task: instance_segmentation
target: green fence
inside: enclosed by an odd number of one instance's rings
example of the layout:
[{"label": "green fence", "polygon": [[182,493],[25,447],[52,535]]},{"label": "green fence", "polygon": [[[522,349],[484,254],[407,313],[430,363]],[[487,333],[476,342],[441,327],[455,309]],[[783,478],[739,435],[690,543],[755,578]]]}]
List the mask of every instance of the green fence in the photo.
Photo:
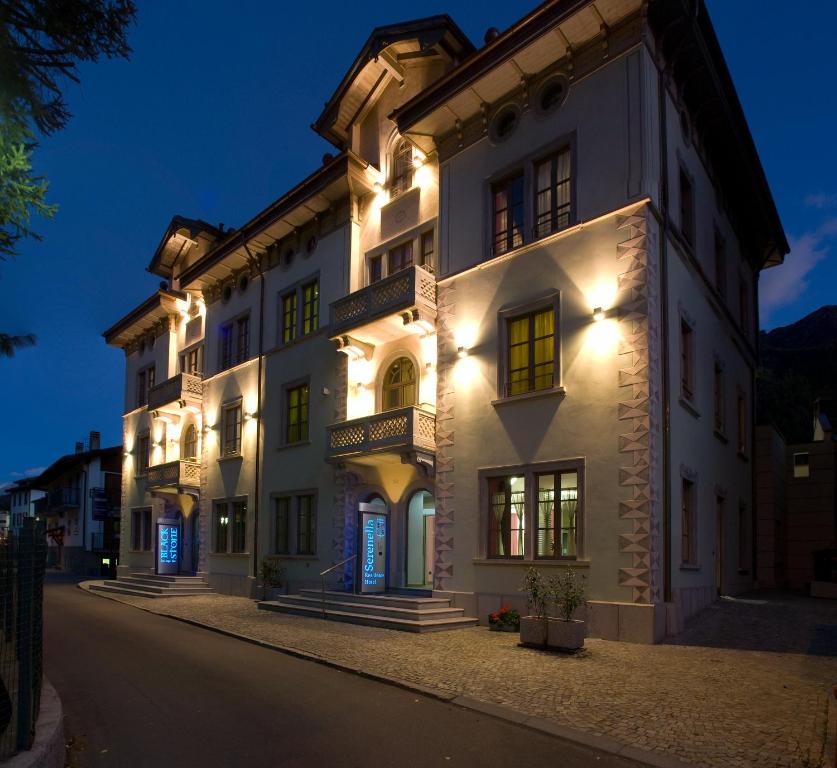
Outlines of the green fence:
[{"label": "green fence", "polygon": [[24,518],[20,532],[0,541],[0,615],[2,619],[2,631],[0,635],[0,761],[32,746],[40,704],[40,695],[43,672],[43,588],[47,547],[43,523],[38,523],[32,518]]}]

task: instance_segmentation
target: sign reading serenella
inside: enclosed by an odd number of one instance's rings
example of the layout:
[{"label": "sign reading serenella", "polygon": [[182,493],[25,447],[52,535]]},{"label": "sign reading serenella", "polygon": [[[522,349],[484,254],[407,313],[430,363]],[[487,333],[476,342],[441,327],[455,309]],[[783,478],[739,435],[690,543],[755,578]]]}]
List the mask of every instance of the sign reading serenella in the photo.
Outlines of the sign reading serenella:
[{"label": "sign reading serenella", "polygon": [[383,514],[361,512],[361,552],[360,571],[361,593],[367,593],[384,592],[386,588],[386,556],[387,516]]},{"label": "sign reading serenella", "polygon": [[180,539],[179,534],[179,525],[174,524],[158,523],[158,564],[157,571],[159,574],[174,575],[178,573]]}]

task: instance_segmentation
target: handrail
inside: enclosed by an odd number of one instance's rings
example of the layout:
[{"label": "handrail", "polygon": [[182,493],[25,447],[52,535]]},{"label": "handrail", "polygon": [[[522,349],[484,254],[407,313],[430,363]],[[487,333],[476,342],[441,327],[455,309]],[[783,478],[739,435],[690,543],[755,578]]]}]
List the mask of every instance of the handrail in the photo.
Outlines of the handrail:
[{"label": "handrail", "polygon": [[325,578],[326,574],[351,561],[356,559],[357,555],[354,554],[331,566],[320,573],[321,581],[321,602],[323,619],[326,619],[325,596]]}]

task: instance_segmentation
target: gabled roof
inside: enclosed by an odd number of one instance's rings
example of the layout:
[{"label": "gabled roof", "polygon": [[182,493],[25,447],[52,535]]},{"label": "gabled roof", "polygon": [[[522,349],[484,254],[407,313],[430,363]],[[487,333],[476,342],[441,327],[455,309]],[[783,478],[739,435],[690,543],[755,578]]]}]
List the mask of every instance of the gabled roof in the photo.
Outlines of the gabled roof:
[{"label": "gabled roof", "polygon": [[[389,71],[398,67],[398,62],[385,56],[379,66],[368,68],[370,62],[377,62],[387,48],[401,42],[415,41],[410,50],[404,50],[403,55],[415,57],[427,54],[434,49],[448,57],[454,66],[474,52],[476,47],[448,15],[438,15],[422,19],[381,26],[375,28],[312,127],[318,133],[339,148],[345,148],[347,139],[347,129],[358,110],[370,99]],[[347,95],[353,90],[357,91],[351,104],[345,104]]]},{"label": "gabled roof", "polygon": [[221,229],[199,219],[193,219],[178,215],[174,215],[161,240],[147,269],[150,272],[167,278],[171,277],[175,264],[182,254],[188,251],[195,243],[199,235],[203,234],[211,241],[223,240],[224,234]]},{"label": "gabled roof", "polygon": [[120,454],[123,446],[110,447],[67,454],[58,459],[38,476],[31,479],[30,487],[40,490],[47,490],[48,485],[61,476],[79,466],[88,464],[96,458],[114,456]]}]

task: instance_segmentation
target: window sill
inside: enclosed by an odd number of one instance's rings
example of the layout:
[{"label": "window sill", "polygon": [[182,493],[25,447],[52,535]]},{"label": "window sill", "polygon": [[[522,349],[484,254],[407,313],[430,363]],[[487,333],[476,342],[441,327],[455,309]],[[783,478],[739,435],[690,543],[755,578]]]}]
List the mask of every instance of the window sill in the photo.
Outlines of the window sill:
[{"label": "window sill", "polygon": [[495,407],[502,406],[517,402],[554,397],[562,397],[566,395],[565,387],[561,386],[546,389],[536,390],[528,392],[496,399],[491,401],[491,405]]},{"label": "window sill", "polygon": [[678,401],[683,408],[695,418],[698,419],[700,418],[700,413],[694,406],[691,401],[681,394]]},{"label": "window sill", "polygon": [[541,559],[505,558],[476,558],[472,560],[472,564],[479,566],[526,567],[538,566],[553,567],[588,568],[591,566],[591,561],[587,559]]},{"label": "window sill", "polygon": [[216,459],[219,463],[240,461],[244,458],[242,454],[230,454],[232,455],[220,456]]},{"label": "window sill", "polygon": [[713,432],[714,436],[722,442],[722,443],[727,444],[729,443],[729,440],[725,434],[717,429],[714,429]]},{"label": "window sill", "polygon": [[681,571],[685,571],[700,572],[702,566],[695,564],[685,563],[681,563],[679,567]]},{"label": "window sill", "polygon": [[279,451],[301,447],[309,446],[312,444],[311,440],[304,440],[291,443],[286,443],[278,446],[276,450]]}]

